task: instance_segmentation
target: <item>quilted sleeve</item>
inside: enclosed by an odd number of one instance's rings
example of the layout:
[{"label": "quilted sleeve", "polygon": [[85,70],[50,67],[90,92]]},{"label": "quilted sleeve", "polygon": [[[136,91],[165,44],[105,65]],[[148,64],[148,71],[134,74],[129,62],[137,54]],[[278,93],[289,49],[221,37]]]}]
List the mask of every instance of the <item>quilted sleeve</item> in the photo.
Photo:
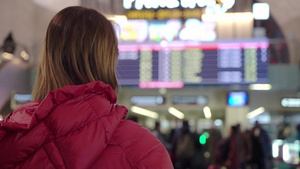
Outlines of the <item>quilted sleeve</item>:
[{"label": "quilted sleeve", "polygon": [[120,145],[124,150],[128,158],[133,166],[137,169],[174,169],[169,155],[166,149],[163,145],[149,130],[138,124],[132,121],[128,120],[124,120],[124,121],[120,123],[118,129],[114,135],[115,139],[119,142]]},{"label": "quilted sleeve", "polygon": [[160,143],[158,143],[158,146],[157,146],[150,152],[143,157],[136,165],[137,168],[140,169],[173,169],[173,166],[168,153],[164,146]]}]

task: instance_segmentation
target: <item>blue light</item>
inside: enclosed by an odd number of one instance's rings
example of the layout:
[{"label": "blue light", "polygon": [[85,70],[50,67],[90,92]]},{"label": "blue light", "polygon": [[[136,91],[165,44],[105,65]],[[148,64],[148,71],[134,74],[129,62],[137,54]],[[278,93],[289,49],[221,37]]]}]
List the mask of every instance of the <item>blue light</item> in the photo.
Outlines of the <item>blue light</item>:
[{"label": "blue light", "polygon": [[229,92],[228,95],[228,104],[229,106],[238,107],[244,106],[248,104],[248,96],[246,92],[242,91],[238,91],[236,92]]}]

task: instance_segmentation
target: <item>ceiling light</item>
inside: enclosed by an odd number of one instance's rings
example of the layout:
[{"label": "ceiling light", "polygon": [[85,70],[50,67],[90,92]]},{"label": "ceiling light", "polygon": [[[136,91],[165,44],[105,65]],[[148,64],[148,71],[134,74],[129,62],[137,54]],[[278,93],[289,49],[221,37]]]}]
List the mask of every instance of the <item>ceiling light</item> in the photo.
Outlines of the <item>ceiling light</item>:
[{"label": "ceiling light", "polygon": [[254,3],[252,9],[253,9],[252,13],[253,12],[254,19],[259,20],[265,20],[269,19],[270,15],[270,7],[268,3]]},{"label": "ceiling light", "polygon": [[272,85],[268,84],[251,84],[250,86],[249,84],[249,89],[252,90],[271,90],[272,89]]},{"label": "ceiling light", "polygon": [[158,119],[159,116],[158,113],[139,107],[135,106],[132,106],[131,109],[132,112],[138,114],[152,118],[157,119]]},{"label": "ceiling light", "polygon": [[171,114],[180,119],[183,119],[184,118],[184,114],[178,110],[172,107],[171,106],[168,110],[170,114]]},{"label": "ceiling light", "polygon": [[14,55],[10,53],[6,52],[5,52],[3,53],[2,54],[2,58],[5,60],[10,60],[14,58]]},{"label": "ceiling light", "polygon": [[30,60],[29,59],[29,56],[27,52],[24,50],[23,51],[22,50],[20,54],[22,58],[26,61]]},{"label": "ceiling light", "polygon": [[258,108],[252,111],[247,114],[247,118],[250,119],[257,116],[257,115],[261,114],[265,112],[265,108],[263,107],[259,107],[261,108]]},{"label": "ceiling light", "polygon": [[211,111],[209,107],[207,106],[205,106],[203,110],[204,111],[204,115],[206,119],[211,119]]}]

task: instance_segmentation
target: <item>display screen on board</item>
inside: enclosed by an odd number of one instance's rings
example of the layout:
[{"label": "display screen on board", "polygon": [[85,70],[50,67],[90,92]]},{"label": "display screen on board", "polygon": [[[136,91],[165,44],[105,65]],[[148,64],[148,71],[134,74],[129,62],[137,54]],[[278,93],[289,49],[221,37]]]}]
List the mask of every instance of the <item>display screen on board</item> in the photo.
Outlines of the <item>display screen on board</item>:
[{"label": "display screen on board", "polygon": [[119,43],[130,42],[135,42],[139,43],[154,42],[168,41],[168,42],[177,40],[182,41],[190,40],[199,41],[212,41],[216,40],[216,22],[210,21],[202,21],[198,19],[192,19],[182,20],[178,19],[162,20],[152,20],[139,19],[135,20],[128,20],[117,27],[118,32],[119,36]]},{"label": "display screen on board", "polygon": [[135,85],[144,88],[181,88],[188,85],[199,85],[203,84],[216,85],[249,84],[262,83],[260,84],[268,83],[268,49],[269,45],[267,39],[245,39],[243,40],[211,41],[211,42],[181,40],[153,42],[124,42],[119,44],[119,55],[117,69],[117,76],[121,85]]},{"label": "display screen on board", "polygon": [[231,106],[232,107],[240,107],[248,105],[248,99],[249,101],[248,94],[248,93],[244,91],[230,91],[232,92],[228,92],[227,97],[227,105]]}]

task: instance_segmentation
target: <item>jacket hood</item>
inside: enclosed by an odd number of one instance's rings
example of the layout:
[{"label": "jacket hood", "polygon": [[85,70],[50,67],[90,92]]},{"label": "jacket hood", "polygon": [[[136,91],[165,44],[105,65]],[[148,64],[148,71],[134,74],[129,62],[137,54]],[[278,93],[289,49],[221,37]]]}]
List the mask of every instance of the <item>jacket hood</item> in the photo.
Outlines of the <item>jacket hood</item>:
[{"label": "jacket hood", "polygon": [[[115,104],[117,100],[116,94],[110,86],[100,81],[95,81],[87,84],[79,85],[69,85],[59,89],[53,91],[48,93],[44,100],[40,101],[33,101],[25,104],[19,108],[14,111],[1,122],[0,123],[0,142],[5,135],[6,131],[13,131],[28,130],[37,124],[37,122],[43,119],[59,105],[64,102],[71,99],[81,95],[88,94],[92,93],[104,96],[110,103]],[[126,113],[124,113],[122,118],[126,118]]]}]

